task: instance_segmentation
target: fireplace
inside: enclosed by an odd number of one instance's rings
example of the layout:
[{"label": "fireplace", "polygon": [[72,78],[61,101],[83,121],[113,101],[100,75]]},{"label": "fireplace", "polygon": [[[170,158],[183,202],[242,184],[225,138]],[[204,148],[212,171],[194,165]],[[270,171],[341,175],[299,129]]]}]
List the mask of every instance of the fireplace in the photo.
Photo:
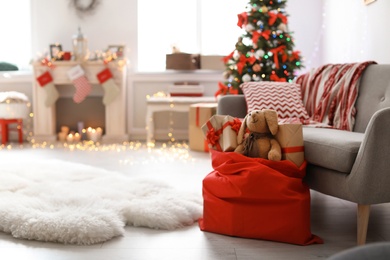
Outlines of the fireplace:
[{"label": "fireplace", "polygon": [[69,97],[60,97],[57,101],[55,105],[56,116],[56,125],[55,129],[56,133],[60,132],[62,126],[67,126],[72,131],[79,132],[79,127],[78,123],[81,121],[85,128],[90,127],[95,128],[100,127],[105,130],[105,107],[102,101],[102,97],[96,96],[93,97],[87,97],[82,103],[75,105],[73,98]]},{"label": "fireplace", "polygon": [[[102,125],[104,131],[103,142],[121,142],[129,140],[126,131],[126,66],[123,60],[110,62],[106,65],[101,61],[90,61],[81,63],[74,61],[57,61],[53,63],[54,68],[50,69],[39,62],[34,63],[34,77],[36,78],[48,70],[52,76],[54,84],[60,95],[55,104],[49,107],[45,105],[46,93],[44,89],[34,79],[33,90],[33,101],[34,125],[33,138],[36,142],[51,141],[55,141],[57,138],[58,125],[62,123],[57,119],[58,116],[69,118],[66,113],[73,114],[84,106],[85,109],[89,102],[101,102],[104,92],[98,81],[96,76],[99,72],[108,67],[112,73],[115,84],[120,88],[120,94],[110,103],[94,110],[95,113],[103,114],[104,119],[93,120],[96,115],[91,115],[91,121],[83,115],[78,120],[76,117],[75,121],[82,120],[87,124],[93,121],[98,125],[104,120],[104,125]],[[78,65],[82,67],[89,82],[93,87],[91,93],[85,100],[86,103],[72,104],[69,100],[75,91],[75,89],[67,74],[69,70]],[[65,103],[66,109],[63,109],[64,105],[61,103]],[[77,124],[77,121],[70,124]],[[61,111],[56,110],[61,109]]]}]

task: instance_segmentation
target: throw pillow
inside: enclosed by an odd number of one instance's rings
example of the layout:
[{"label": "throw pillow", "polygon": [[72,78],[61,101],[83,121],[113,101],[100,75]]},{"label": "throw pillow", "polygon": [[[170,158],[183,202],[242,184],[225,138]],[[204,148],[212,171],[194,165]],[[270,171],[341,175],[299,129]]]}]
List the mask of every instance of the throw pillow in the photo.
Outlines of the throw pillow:
[{"label": "throw pillow", "polygon": [[277,82],[264,81],[262,82],[247,82],[240,85],[246,100],[248,113],[253,110],[269,109],[273,109],[277,111],[279,119],[292,118],[297,118],[302,121],[308,120],[309,116],[302,102],[301,95],[300,85],[295,83]]}]

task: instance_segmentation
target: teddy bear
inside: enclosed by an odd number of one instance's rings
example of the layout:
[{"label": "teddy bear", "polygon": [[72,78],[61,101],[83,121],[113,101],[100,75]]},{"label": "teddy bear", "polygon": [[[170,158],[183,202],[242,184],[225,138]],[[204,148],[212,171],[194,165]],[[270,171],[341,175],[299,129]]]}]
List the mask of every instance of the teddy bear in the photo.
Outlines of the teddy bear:
[{"label": "teddy bear", "polygon": [[[265,109],[261,110],[254,110],[248,113],[245,117],[238,132],[237,139],[238,146],[236,147],[235,152],[251,157],[268,159],[274,161],[280,161],[282,156],[280,143],[274,138],[278,130],[278,116],[276,111],[271,109]],[[247,128],[250,134],[246,137]]]}]

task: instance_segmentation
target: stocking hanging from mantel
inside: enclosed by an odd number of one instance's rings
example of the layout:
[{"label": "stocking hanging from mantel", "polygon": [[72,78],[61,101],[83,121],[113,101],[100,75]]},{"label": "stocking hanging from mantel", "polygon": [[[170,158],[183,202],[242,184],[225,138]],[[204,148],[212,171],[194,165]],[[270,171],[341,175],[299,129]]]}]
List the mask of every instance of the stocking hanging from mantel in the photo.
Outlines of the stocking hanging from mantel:
[{"label": "stocking hanging from mantel", "polygon": [[97,74],[97,78],[104,90],[103,104],[106,105],[110,104],[115,98],[119,95],[120,91],[119,87],[116,85],[113,79],[112,73],[111,73],[110,69],[106,68]]},{"label": "stocking hanging from mantel", "polygon": [[76,103],[80,103],[89,95],[92,90],[92,87],[87,78],[84,71],[79,64],[69,70],[67,73],[69,78],[72,82],[76,89],[76,91],[73,97],[73,101]]},{"label": "stocking hanging from mantel", "polygon": [[59,97],[59,93],[56,88],[53,82],[53,79],[49,71],[47,71],[38,76],[37,79],[38,84],[39,82],[40,87],[44,88],[44,89],[46,93],[45,106],[48,107],[52,106],[56,102]]}]

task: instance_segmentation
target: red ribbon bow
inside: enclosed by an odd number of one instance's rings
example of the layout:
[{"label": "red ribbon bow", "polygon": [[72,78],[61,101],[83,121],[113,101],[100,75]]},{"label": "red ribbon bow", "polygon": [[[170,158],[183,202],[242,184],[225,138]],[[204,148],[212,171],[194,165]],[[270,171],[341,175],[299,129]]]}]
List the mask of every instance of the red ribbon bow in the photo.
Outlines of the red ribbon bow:
[{"label": "red ribbon bow", "polygon": [[229,55],[224,57],[223,60],[223,61],[225,64],[233,57],[234,53],[234,51],[232,51]]},{"label": "red ribbon bow", "polygon": [[256,58],[252,57],[254,56],[247,58],[246,56],[242,55],[241,55],[239,60],[237,64],[237,70],[239,74],[241,74],[244,67],[246,63],[246,62],[250,62],[248,63],[253,64],[256,60]]},{"label": "red ribbon bow", "polygon": [[290,57],[290,61],[296,60],[300,59],[299,58],[300,51],[294,51]]},{"label": "red ribbon bow", "polygon": [[219,89],[215,92],[214,96],[217,97],[219,95],[226,95],[228,93],[233,95],[237,95],[238,94],[238,90],[233,88],[234,87],[229,87],[220,82],[218,84]]},{"label": "red ribbon bow", "polygon": [[241,28],[244,26],[242,25],[246,25],[248,20],[247,18],[248,18],[247,14],[248,13],[244,12],[237,15],[238,16],[238,20],[237,25]]},{"label": "red ribbon bow", "polygon": [[280,13],[275,14],[274,12],[270,12],[268,13],[269,15],[269,25],[273,25],[276,21],[277,18],[280,18],[282,21],[282,23],[287,24],[287,17],[284,15]]},{"label": "red ribbon bow", "polygon": [[215,131],[214,127],[208,130],[206,136],[207,141],[210,145],[215,146],[218,144],[220,137],[221,131],[219,130]]},{"label": "red ribbon bow", "polygon": [[228,91],[228,87],[222,83],[220,81],[218,84],[219,89],[215,92],[215,97],[219,95],[226,95],[226,94]]},{"label": "red ribbon bow", "polygon": [[233,95],[237,95],[239,93],[238,89],[236,89],[232,87],[229,88],[229,93]]},{"label": "red ribbon bow", "polygon": [[234,118],[233,121],[230,121],[226,123],[230,126],[231,126],[231,129],[236,132],[237,135],[238,133],[242,123],[241,122],[238,118]]},{"label": "red ribbon bow", "polygon": [[270,40],[269,39],[271,32],[270,30],[266,30],[262,32],[255,31],[252,35],[252,39],[253,43],[255,43],[256,44],[259,38],[262,37],[266,39],[266,40]]},{"label": "red ribbon bow", "polygon": [[276,74],[272,74],[270,77],[271,82],[272,81],[281,82],[285,82],[287,81],[286,78],[279,78]]},{"label": "red ribbon bow", "polygon": [[[278,54],[280,53],[285,54],[284,51],[286,47],[287,46],[282,45],[282,46],[277,47],[270,50],[273,54],[274,58],[274,61],[276,68],[279,68],[279,63]],[[284,56],[282,58],[284,63],[287,58],[287,55],[283,55]]]}]

